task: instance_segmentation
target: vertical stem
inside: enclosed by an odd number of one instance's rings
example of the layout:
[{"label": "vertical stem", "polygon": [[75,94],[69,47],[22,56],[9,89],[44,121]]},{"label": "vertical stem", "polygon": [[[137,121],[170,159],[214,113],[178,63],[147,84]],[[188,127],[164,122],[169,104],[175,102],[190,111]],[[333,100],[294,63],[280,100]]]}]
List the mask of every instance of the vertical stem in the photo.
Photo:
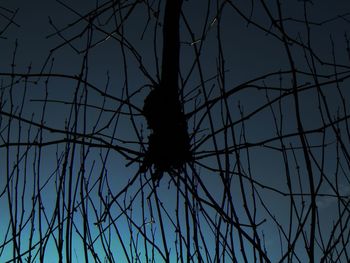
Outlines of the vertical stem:
[{"label": "vertical stem", "polygon": [[179,39],[180,39],[179,32],[179,21],[181,10],[183,0],[167,0],[166,3],[164,15],[163,40],[162,68],[161,79],[161,86],[166,87],[170,91],[177,93],[178,84],[179,62],[179,52],[180,48]]}]

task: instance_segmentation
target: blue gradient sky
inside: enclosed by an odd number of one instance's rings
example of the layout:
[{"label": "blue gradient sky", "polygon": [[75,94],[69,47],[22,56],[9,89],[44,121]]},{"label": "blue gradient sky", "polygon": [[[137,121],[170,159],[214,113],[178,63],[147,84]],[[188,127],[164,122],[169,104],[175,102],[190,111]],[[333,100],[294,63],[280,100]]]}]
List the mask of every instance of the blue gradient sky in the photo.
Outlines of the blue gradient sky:
[{"label": "blue gradient sky", "polygon": [[[0,72],[10,72],[15,40],[19,40],[15,68],[16,72],[25,72],[31,63],[33,72],[40,72],[51,50],[56,48],[63,41],[56,36],[46,38],[55,31],[49,24],[49,16],[59,29],[78,19],[76,15],[57,2],[49,0],[24,1],[18,0],[5,0],[0,4],[11,9],[19,8],[15,21],[20,27],[12,25],[0,41]],[[285,50],[279,41],[246,22],[231,8],[226,6],[221,18],[221,31],[226,70],[226,89],[230,90],[242,83],[265,74],[290,69]],[[109,94],[120,98],[125,95],[122,88],[125,83],[120,45],[115,41],[108,39],[93,49],[89,56],[89,82],[102,90],[107,86]],[[246,165],[244,171],[252,174],[254,179],[282,191],[287,191],[284,163],[280,153],[270,148],[255,147],[250,150],[250,171]],[[344,32],[349,33],[349,15],[321,25],[312,25],[312,44],[316,53],[325,61],[332,61],[330,35],[336,44],[335,52],[339,63],[349,65],[344,38]],[[156,79],[156,68],[153,43],[153,27],[149,27],[141,40],[141,35],[147,20],[142,8],[135,10],[125,25],[125,36],[137,49],[148,72]],[[90,92],[89,103],[96,106],[104,103],[111,112],[104,111],[101,126],[111,119],[116,128],[116,138],[126,141],[136,141],[136,134],[129,118],[124,116],[118,120],[113,119],[113,111],[117,102],[111,98],[106,101],[97,93]],[[253,143],[277,136],[269,107],[248,119],[245,123],[247,141]],[[111,151],[104,172],[108,173],[112,191],[118,192],[137,171],[137,165],[125,166],[127,162],[120,154]],[[237,105],[243,106],[245,116],[267,102],[265,91],[253,89],[246,89],[237,93],[229,99],[233,120],[241,117]],[[78,76],[83,58],[67,45],[53,53],[54,63],[53,72]],[[217,71],[217,32],[215,24],[208,31],[203,43],[201,61],[205,78],[213,77]],[[301,92],[302,118],[305,130],[318,128],[322,124],[318,108],[318,99],[316,90]],[[323,0],[315,2],[309,14],[310,21],[320,22],[350,11],[349,2],[344,0],[335,2]],[[276,217],[287,227],[289,215],[289,199],[271,191],[261,191],[261,196]],[[200,37],[206,9],[197,1],[184,1],[183,12],[188,19],[196,37]],[[51,78],[49,82],[49,99],[71,101],[76,85],[74,80]],[[181,77],[187,76],[194,59],[192,41],[182,21],[181,26]],[[40,165],[40,173],[44,182],[50,175],[57,176],[55,155],[64,149],[64,145],[44,147],[42,155],[45,159]],[[46,125],[63,129],[70,108],[66,105],[51,103],[46,108]],[[270,218],[264,225],[261,231],[265,233],[266,245],[272,261],[280,256],[278,231]],[[140,71],[137,61],[128,54],[128,85],[132,92],[149,83]],[[90,151],[85,170],[92,173],[91,185],[102,171],[101,157],[108,151],[95,148]],[[170,212],[174,211],[176,191],[174,184],[169,184],[169,177],[164,177],[159,188],[159,195]],[[296,122],[292,109],[294,100],[289,96],[282,100],[282,109],[284,116],[284,133],[296,132]],[[220,200],[223,189],[215,173],[201,167],[201,177],[216,200]],[[332,198],[318,198],[319,211],[323,227],[331,224],[333,218],[326,216],[336,211],[335,202]],[[331,175],[336,168],[334,136],[327,134],[326,139],[328,144],[324,172]],[[303,4],[299,1],[284,1],[282,7],[286,18],[303,19]],[[333,85],[324,89],[332,115],[336,115],[341,104],[341,100]],[[56,201],[55,180],[50,180],[43,190],[44,204],[49,215],[51,206]],[[305,38],[307,32],[301,23],[286,20],[284,25],[291,36]],[[42,80],[37,84],[30,84],[27,99],[44,99],[45,86]],[[233,198],[243,222],[247,223],[242,203],[240,188],[238,183],[232,186]],[[35,114],[34,120],[40,120],[41,102],[31,101],[26,104],[25,119]],[[261,6],[256,3],[251,17],[268,28],[269,21]],[[95,1],[79,1],[68,2],[72,8],[84,13],[95,7]],[[308,69],[301,48],[292,46],[297,68],[301,70]],[[184,95],[200,85],[198,72],[193,72],[184,88]],[[122,236],[126,241],[129,237],[128,225],[125,218],[117,221]],[[141,108],[148,89],[144,89],[133,97],[132,103]],[[98,117],[99,112],[89,109],[87,127],[91,130]],[[84,27],[83,22],[64,32],[66,37],[74,36]],[[259,81],[259,85],[278,86],[279,80],[278,76]],[[218,103],[212,112],[218,129],[222,123],[220,117],[221,108]],[[143,127],[143,137],[147,137],[145,120],[138,116],[135,122],[140,132]],[[237,6],[244,12],[249,14],[250,1],[236,1]],[[141,207],[135,206],[132,217],[142,226]],[[32,173],[29,169],[25,175],[27,179],[28,197],[33,186]],[[214,87],[212,97],[219,95],[218,82],[209,80],[206,88]],[[5,248],[0,260],[4,262],[11,257],[12,249],[10,245]],[[206,150],[214,150],[211,139],[198,150],[198,157]],[[343,194],[348,195],[350,190],[344,176],[339,183]],[[199,159],[204,164],[218,168],[214,157]],[[316,145],[322,142],[322,135],[310,135],[309,142]],[[203,232],[208,234],[208,244],[214,244],[213,234],[204,223]],[[333,74],[333,68],[318,65],[321,74]],[[72,43],[77,49],[83,48],[86,41],[84,37]],[[0,225],[0,243],[3,244],[7,225]],[[15,102],[20,103],[23,86],[17,86]],[[0,198],[1,211],[10,211],[5,198]],[[282,82],[282,87],[291,88],[291,79],[288,75]],[[161,29],[157,41],[157,56],[161,56]],[[291,176],[297,177],[294,161],[290,156]],[[77,262],[84,262],[82,252],[77,244]],[[277,13],[275,1],[267,1],[274,15]],[[78,150],[74,170],[78,175],[80,154]],[[260,212],[256,216],[262,220],[267,217],[259,203]],[[298,140],[292,138],[284,142],[301,146]],[[326,184],[322,189],[323,193],[334,194]],[[350,89],[343,89],[344,97],[349,101]],[[169,226],[169,237],[174,234],[170,221],[164,220]],[[1,192],[5,184],[5,176],[1,175],[0,182]],[[47,256],[47,262],[55,262],[55,254]],[[6,159],[0,158],[0,167],[7,167]],[[137,191],[139,183],[130,189],[130,196]],[[185,111],[193,110],[193,104],[185,104]],[[138,151],[140,146],[131,143],[127,146]],[[310,82],[312,78],[300,77],[300,82]],[[278,92],[270,91],[270,99],[278,96]],[[113,205],[115,216],[120,212],[118,206]],[[242,163],[247,164],[247,157],[242,152]],[[209,14],[209,20],[213,20],[216,16],[214,11]],[[297,151],[297,159],[302,163],[301,151]],[[301,182],[307,188],[307,181],[304,175]],[[77,217],[77,228],[81,227],[81,218]],[[139,195],[134,203],[141,204],[142,200]],[[96,33],[96,39],[103,39],[103,34]],[[116,251],[122,249],[114,239]],[[297,190],[299,184],[296,178],[293,183]],[[238,140],[241,126],[236,126]],[[219,136],[219,145],[223,146],[223,138]],[[320,153],[315,150],[314,155],[321,159]],[[93,188],[93,196],[97,197],[97,189]],[[279,146],[278,141],[267,146]],[[191,131],[194,120],[188,123]],[[303,244],[298,242],[297,247],[303,248]],[[56,137],[47,133],[48,139]],[[115,140],[114,144],[126,145]],[[208,121],[202,127],[208,129]],[[279,110],[276,103],[272,109]],[[22,164],[21,173],[26,165]],[[215,11],[215,2],[211,7]],[[5,84],[10,79],[4,78]]]}]

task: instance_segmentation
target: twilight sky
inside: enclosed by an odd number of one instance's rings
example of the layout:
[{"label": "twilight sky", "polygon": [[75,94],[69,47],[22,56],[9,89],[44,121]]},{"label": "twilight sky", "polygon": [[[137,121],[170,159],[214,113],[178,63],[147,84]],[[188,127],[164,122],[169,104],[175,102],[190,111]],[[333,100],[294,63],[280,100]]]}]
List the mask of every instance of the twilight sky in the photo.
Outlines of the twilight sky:
[{"label": "twilight sky", "polygon": [[[126,158],[136,158],[135,154],[143,150],[139,141],[147,142],[148,128],[139,111],[152,83],[150,79],[158,80],[162,46],[162,16],[164,0],[160,6],[160,16],[156,12],[158,1],[141,1],[131,12],[127,12],[135,1],[122,1],[123,9],[117,16],[127,17],[123,22],[115,22],[110,9],[93,20],[92,32],[88,24],[88,16],[79,19],[97,6],[96,1],[4,0],[0,6],[17,11],[14,21],[0,38],[1,99],[3,111],[9,113],[13,102],[13,115],[39,123],[43,119],[46,126],[57,131],[42,130],[24,123],[22,127],[14,121],[9,134],[9,118],[1,114],[0,183],[0,205],[5,214],[5,224],[0,226],[0,261],[5,262],[13,257],[13,246],[7,233],[11,216],[8,199],[16,192],[8,187],[18,178],[20,188],[25,189],[24,200],[19,202],[18,208],[33,206],[30,199],[40,186],[48,218],[52,216],[57,198],[57,183],[63,170],[65,147],[65,127],[87,136],[85,142],[91,143],[91,148],[76,144],[77,150],[68,154],[74,185],[80,187],[80,177],[89,178],[91,205],[88,216],[92,235],[99,236],[94,224],[105,207],[100,201],[99,190],[109,203],[110,194],[115,195],[137,174],[138,164]],[[231,178],[230,188],[232,201],[242,224],[249,224],[242,196],[246,196],[249,208],[255,211],[256,222],[264,222],[257,230],[264,239],[267,254],[272,262],[278,261],[287,250],[280,251],[280,230],[276,223],[292,236],[299,232],[295,210],[307,221],[302,230],[309,234],[310,217],[306,211],[310,205],[309,179],[298,131],[292,92],[293,78],[287,53],[279,32],[268,15],[278,19],[277,1],[201,1],[189,0],[183,2],[183,16],[180,22],[181,47],[180,62],[181,93],[183,97],[185,113],[191,114],[188,121],[190,135],[196,130],[192,143],[196,160],[195,168],[206,188],[217,203],[226,202],[223,184],[218,169],[226,172]],[[328,243],[329,235],[342,210],[349,218],[349,211],[342,206],[350,193],[349,172],[350,168],[348,156],[350,141],[347,118],[350,97],[349,78],[350,5],[348,1],[315,1],[306,4],[309,27],[305,27],[304,2],[289,0],[281,3],[285,33],[290,37],[289,46],[297,72],[301,120],[306,136],[315,184],[319,195],[316,199],[319,230],[316,235],[319,242],[315,251],[317,262],[322,254],[321,235]],[[111,206],[111,218],[115,219],[125,243],[131,234],[129,217],[142,227],[152,216],[149,209],[143,217],[142,205],[147,206],[145,198],[153,193],[151,185],[146,185],[143,193],[146,197],[140,197],[140,184],[151,176],[147,173],[137,180],[119,201]],[[178,189],[171,176],[165,175],[157,188],[158,198],[162,201],[166,232],[170,244],[175,232],[171,220],[175,218]],[[28,148],[28,159],[19,161],[17,156],[25,153],[25,147],[4,147],[7,142],[34,142],[40,140],[41,135],[46,146]],[[209,235],[201,241],[213,254],[215,241],[212,226],[202,214],[202,232]],[[301,234],[297,239],[295,261],[307,259],[304,241],[310,236]],[[84,262],[79,233],[73,231],[75,262]],[[30,64],[32,74],[45,73],[42,77],[23,78],[16,76],[17,83],[11,83],[10,71],[20,74],[27,73]],[[21,233],[23,253],[28,249],[28,236],[31,230],[29,223]],[[0,27],[6,26],[10,12],[0,8]],[[53,233],[47,248],[53,258],[57,257]],[[212,104],[210,116],[204,108],[196,110],[205,104],[204,90]],[[217,222],[218,216],[213,208],[204,205],[209,217]],[[119,206],[129,202],[133,210],[124,214]],[[75,220],[78,230],[83,221],[78,207]],[[159,227],[155,226],[156,244],[162,245]],[[112,242],[118,252],[124,260],[121,246],[117,239]],[[79,107],[77,116],[73,104],[75,96],[78,104],[85,104],[89,107]],[[210,200],[200,186],[197,193],[206,201]],[[96,241],[96,249],[103,259],[102,245]],[[15,67],[11,69],[16,39],[18,44],[15,54]],[[124,39],[115,33],[116,24],[120,26]],[[87,86],[73,78],[82,74]],[[90,39],[93,46],[88,53],[84,51]],[[99,7],[108,4],[114,1],[98,1]],[[289,196],[288,179],[295,197]],[[247,248],[247,258],[253,260],[253,254]],[[175,245],[170,257],[175,263]],[[77,190],[76,205],[82,200]],[[29,212],[23,212],[25,220],[30,218]],[[228,100],[218,99],[225,92]],[[238,263],[244,258],[237,252]],[[34,232],[34,240],[38,240],[39,234]],[[188,177],[193,172],[187,166]],[[78,170],[84,165],[85,174]],[[180,217],[184,218],[185,211],[180,211]],[[144,256],[144,247],[138,251]],[[120,102],[130,96],[127,103]],[[196,49],[200,55],[196,61]],[[219,44],[222,48],[223,64]],[[179,202],[184,206],[185,198]],[[313,54],[307,48],[310,44]],[[334,57],[338,66],[334,67]]]}]

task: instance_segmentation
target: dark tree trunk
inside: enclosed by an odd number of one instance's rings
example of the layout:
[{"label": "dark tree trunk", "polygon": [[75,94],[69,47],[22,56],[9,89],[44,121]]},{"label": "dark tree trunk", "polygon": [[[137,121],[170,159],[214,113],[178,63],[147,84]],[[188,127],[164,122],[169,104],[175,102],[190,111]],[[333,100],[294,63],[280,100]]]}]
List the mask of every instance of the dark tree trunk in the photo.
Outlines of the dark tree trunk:
[{"label": "dark tree trunk", "polygon": [[190,144],[186,121],[179,98],[178,90],[179,60],[180,49],[179,22],[182,4],[182,0],[167,0],[164,14],[163,45],[161,83],[152,90],[145,100],[144,108],[143,109],[148,125],[152,132],[149,138],[149,146],[143,164],[143,170],[148,169],[153,163],[155,167],[157,176],[153,179],[159,179],[159,177],[164,171],[168,171],[174,168],[179,168],[191,159]]},{"label": "dark tree trunk", "polygon": [[162,70],[161,79],[161,86],[167,89],[171,92],[175,92],[177,95],[178,84],[179,62],[180,45],[179,26],[179,21],[181,10],[183,0],[168,0],[166,3],[164,15],[163,40]]}]

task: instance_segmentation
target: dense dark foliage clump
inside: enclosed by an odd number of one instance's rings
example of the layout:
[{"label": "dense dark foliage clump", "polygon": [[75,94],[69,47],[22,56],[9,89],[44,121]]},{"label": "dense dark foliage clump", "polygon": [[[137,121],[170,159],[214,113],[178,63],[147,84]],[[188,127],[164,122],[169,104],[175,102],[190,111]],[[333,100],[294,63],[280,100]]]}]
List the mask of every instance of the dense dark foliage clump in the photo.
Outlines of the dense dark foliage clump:
[{"label": "dense dark foliage clump", "polygon": [[191,160],[190,141],[187,129],[186,119],[177,96],[168,90],[158,86],[152,90],[146,98],[144,103],[143,112],[148,124],[148,128],[152,130],[152,132],[149,136],[148,148],[142,168],[147,169],[153,164],[157,172],[164,172],[179,168],[187,162]]}]

